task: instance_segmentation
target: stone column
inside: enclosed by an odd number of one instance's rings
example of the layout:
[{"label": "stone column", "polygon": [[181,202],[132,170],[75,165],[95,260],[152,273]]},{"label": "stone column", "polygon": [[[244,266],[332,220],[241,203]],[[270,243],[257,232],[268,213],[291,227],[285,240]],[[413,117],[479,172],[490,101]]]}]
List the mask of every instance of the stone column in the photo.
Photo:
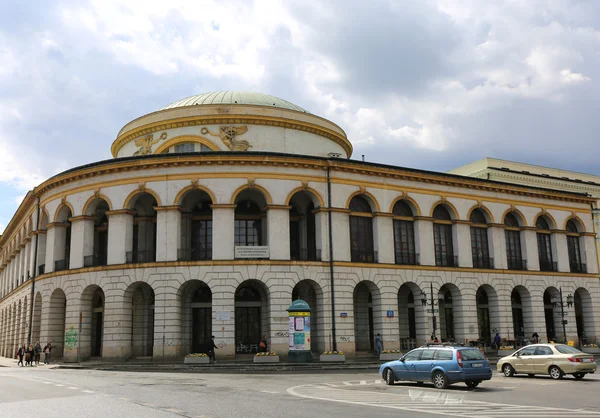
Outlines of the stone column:
[{"label": "stone column", "polygon": [[[514,331],[511,298],[511,293],[512,289],[509,287],[504,288],[496,288],[497,294],[497,298],[498,318],[492,318],[492,311],[490,308],[490,326],[492,329],[496,328],[500,334],[501,337],[505,339],[514,339]],[[492,340],[495,335],[492,331]]]},{"label": "stone column", "polygon": [[596,248],[596,241],[594,233],[586,233],[579,241],[583,243],[582,247],[583,257],[585,260],[588,273],[593,274],[598,274],[598,264]]},{"label": "stone column", "polygon": [[171,206],[154,207],[157,212],[156,251],[156,261],[178,261],[178,251],[181,245],[181,208],[176,205]]},{"label": "stone column", "polygon": [[234,246],[235,240],[234,231],[235,209],[236,205],[230,204],[212,204],[213,228],[213,260],[234,260]]},{"label": "stone column", "polygon": [[49,273],[55,271],[55,261],[63,259],[65,249],[66,225],[62,223],[51,223],[47,225],[47,239],[45,263],[45,273]]},{"label": "stone column", "polygon": [[[396,350],[400,349],[399,320],[399,314],[397,294],[393,294],[388,298],[382,298],[380,311],[381,313],[381,317],[379,322],[381,336],[383,340],[383,348],[389,350]],[[393,316],[389,317],[387,315],[388,310],[389,311],[393,312]],[[374,328],[377,327],[375,318],[374,320]],[[374,331],[374,335],[378,334]]]},{"label": "stone column", "polygon": [[506,250],[506,241],[504,227],[502,224],[490,224],[488,230],[488,238],[490,250],[490,256],[493,257],[494,267],[496,269],[507,269],[508,266]]},{"label": "stone column", "polygon": [[315,237],[317,252],[320,250],[321,260],[324,261],[329,261],[329,240],[328,217],[328,213],[326,209],[321,208],[314,211],[315,215]]},{"label": "stone column", "polygon": [[70,218],[71,223],[71,241],[70,264],[70,268],[73,269],[84,267],[84,257],[94,254],[93,253],[94,217],[84,215]]},{"label": "stone column", "polygon": [[373,221],[373,230],[374,246],[377,253],[377,259],[379,263],[395,264],[394,228],[392,214],[376,212]]},{"label": "stone column", "polygon": [[124,209],[120,210],[105,212],[109,219],[108,244],[107,265],[126,264],[126,253],[133,250],[133,220],[134,212],[129,210]]},{"label": "stone column", "polygon": [[153,357],[158,360],[167,359],[171,359],[188,354],[183,352],[181,342],[181,303],[177,296],[177,289],[168,284],[180,279],[179,274],[160,274],[160,284],[155,282],[154,337]]},{"label": "stone column", "polygon": [[534,271],[540,271],[539,260],[539,255],[537,242],[537,238],[535,228],[528,228],[521,232],[521,242],[525,252],[524,257],[527,261],[527,269]]},{"label": "stone column", "polygon": [[284,205],[267,205],[267,222],[268,244],[270,248],[270,260],[290,260],[290,235],[289,212],[292,206]]},{"label": "stone column", "polygon": [[558,272],[570,272],[569,254],[568,249],[567,242],[567,238],[565,234],[561,232],[557,232],[553,231],[551,238],[553,259],[557,262]]},{"label": "stone column", "polygon": [[[213,295],[212,302],[212,334],[215,335],[215,344],[218,348],[215,353],[218,358],[231,359],[235,358],[236,351],[235,346],[235,294],[237,282],[231,279],[220,279],[215,282],[211,282],[210,287]],[[221,319],[217,319],[217,312],[218,312]],[[226,319],[228,315],[229,319]]]},{"label": "stone column", "polygon": [[334,243],[333,248],[334,250],[333,255],[334,261],[351,261],[350,225],[349,216],[349,210],[346,209],[332,208],[332,219],[333,241]]},{"label": "stone column", "polygon": [[452,225],[453,234],[454,254],[458,256],[458,266],[462,267],[473,268],[473,260],[471,244],[470,226],[467,222],[461,221],[453,221],[453,227]]}]

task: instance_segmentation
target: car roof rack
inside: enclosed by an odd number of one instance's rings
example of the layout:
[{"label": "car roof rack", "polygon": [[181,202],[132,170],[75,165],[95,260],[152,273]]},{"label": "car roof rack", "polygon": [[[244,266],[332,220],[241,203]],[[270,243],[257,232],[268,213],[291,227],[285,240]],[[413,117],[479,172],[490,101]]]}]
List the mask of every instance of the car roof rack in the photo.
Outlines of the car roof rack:
[{"label": "car roof rack", "polygon": [[455,347],[453,346],[460,347],[464,347],[465,345],[461,343],[441,342],[428,342],[422,347],[433,347],[437,346],[446,347]]}]

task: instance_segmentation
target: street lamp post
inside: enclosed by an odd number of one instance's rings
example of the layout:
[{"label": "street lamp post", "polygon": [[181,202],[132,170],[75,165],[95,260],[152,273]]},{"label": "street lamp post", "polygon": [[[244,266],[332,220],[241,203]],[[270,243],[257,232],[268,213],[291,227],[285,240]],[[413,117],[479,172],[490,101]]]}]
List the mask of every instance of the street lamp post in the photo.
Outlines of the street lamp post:
[{"label": "street lamp post", "polygon": [[425,292],[421,291],[421,301],[423,306],[431,305],[430,311],[432,315],[433,332],[431,336],[433,341],[437,339],[436,334],[437,326],[435,313],[436,311],[435,306],[437,306],[439,302],[433,298],[433,285],[434,284],[430,283],[430,298],[431,299],[427,300],[427,296]]},{"label": "street lamp post", "polygon": [[572,294],[569,294],[566,299],[566,304],[563,300],[562,288],[560,286],[559,291],[559,299],[555,297],[555,296],[551,298],[551,302],[554,307],[560,306],[561,309],[559,314],[561,315],[561,322],[563,330],[564,343],[567,344],[566,328],[566,324],[569,322],[563,318],[568,314],[564,310],[565,307],[571,308],[574,303],[574,298]]}]

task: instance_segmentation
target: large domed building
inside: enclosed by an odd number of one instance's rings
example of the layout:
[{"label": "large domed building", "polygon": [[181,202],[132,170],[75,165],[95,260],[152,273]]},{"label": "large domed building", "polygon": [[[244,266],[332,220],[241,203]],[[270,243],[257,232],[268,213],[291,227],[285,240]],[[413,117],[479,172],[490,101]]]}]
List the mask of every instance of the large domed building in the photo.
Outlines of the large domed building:
[{"label": "large domed building", "polygon": [[[17,346],[28,341],[53,342],[53,356],[69,361],[98,357],[106,359],[148,358],[165,359],[202,351],[213,334],[222,359],[256,353],[264,336],[270,348],[285,357],[291,344],[287,307],[296,299],[306,300],[312,311],[305,348],[316,352],[337,349],[351,356],[372,351],[374,335],[381,333],[386,349],[409,349],[432,338],[489,346],[495,332],[520,345],[535,331],[544,339],[590,340],[600,333],[600,291],[590,199],[587,195],[351,160],[352,146],[341,127],[285,100],[265,94],[228,91],[191,96],[129,122],[119,132],[111,147],[113,159],[77,167],[52,177],[29,192],[0,238],[0,354],[12,358]],[[569,305],[562,320],[557,301],[562,292]]]}]

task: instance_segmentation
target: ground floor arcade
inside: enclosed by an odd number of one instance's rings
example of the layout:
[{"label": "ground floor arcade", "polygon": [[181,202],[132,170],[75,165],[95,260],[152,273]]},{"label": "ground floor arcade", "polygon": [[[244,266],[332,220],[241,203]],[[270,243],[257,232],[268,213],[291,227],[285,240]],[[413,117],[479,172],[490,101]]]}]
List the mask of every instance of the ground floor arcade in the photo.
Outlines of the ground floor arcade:
[{"label": "ground floor arcade", "polygon": [[[455,271],[429,271],[386,268],[359,268],[343,265],[335,267],[335,314],[332,315],[331,284],[327,265],[275,264],[254,265],[159,266],[116,270],[91,269],[42,276],[33,290],[26,285],[0,303],[0,355],[12,357],[18,345],[27,342],[31,321],[31,342],[53,342],[53,357],[63,357],[68,361],[91,358],[124,359],[135,357],[173,358],[204,351],[211,335],[215,335],[220,358],[257,352],[259,342],[265,337],[270,349],[285,356],[288,350],[288,316],[286,310],[293,300],[304,299],[311,308],[311,349],[316,352],[333,349],[335,331],[336,348],[351,355],[372,351],[374,335],[381,334],[386,349],[408,349],[429,340],[434,332],[440,340],[489,344],[497,331],[506,340],[522,343],[536,331],[543,340],[563,340],[563,326],[568,339],[576,344],[593,342],[600,333],[600,286],[596,278],[534,274],[520,275]],[[560,307],[561,289],[565,308]]]}]

